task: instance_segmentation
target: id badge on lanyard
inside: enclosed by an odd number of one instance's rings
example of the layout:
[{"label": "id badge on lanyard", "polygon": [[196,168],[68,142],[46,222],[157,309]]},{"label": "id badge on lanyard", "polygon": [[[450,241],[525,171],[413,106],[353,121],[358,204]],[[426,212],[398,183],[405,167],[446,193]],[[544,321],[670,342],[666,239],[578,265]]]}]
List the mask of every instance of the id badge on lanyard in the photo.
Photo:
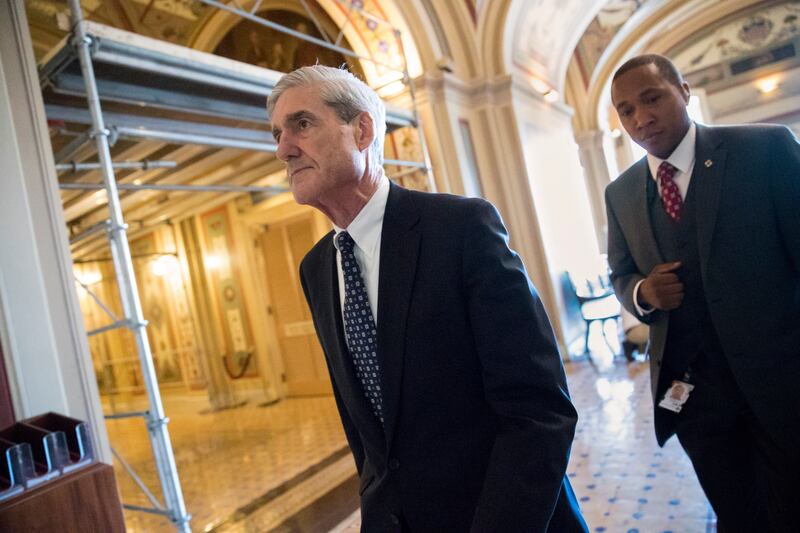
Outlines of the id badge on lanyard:
[{"label": "id badge on lanyard", "polygon": [[682,380],[673,380],[671,385],[657,406],[679,414],[695,386],[690,383],[690,376],[688,371],[684,375]]}]

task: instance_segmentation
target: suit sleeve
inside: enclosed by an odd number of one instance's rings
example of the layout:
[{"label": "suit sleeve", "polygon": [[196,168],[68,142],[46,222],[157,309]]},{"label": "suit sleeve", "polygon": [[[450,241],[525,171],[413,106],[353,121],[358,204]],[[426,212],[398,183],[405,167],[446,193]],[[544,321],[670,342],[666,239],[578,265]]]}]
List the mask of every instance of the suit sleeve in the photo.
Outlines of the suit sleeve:
[{"label": "suit sleeve", "polygon": [[780,129],[780,139],[774,145],[773,170],[769,174],[771,195],[781,237],[791,260],[795,274],[800,277],[800,145],[794,135],[787,129]]},{"label": "suit sleeve", "polygon": [[508,247],[507,234],[499,215],[492,205],[482,201],[477,203],[477,216],[471,216],[464,235],[463,274],[472,329],[482,368],[485,398],[498,417],[500,423],[471,531],[512,531],[541,532],[546,531],[562,487],[577,418],[577,414],[569,398],[564,370],[546,313],[519,257]]},{"label": "suit sleeve", "polygon": [[616,295],[622,305],[640,321],[647,324],[651,323],[660,312],[658,310],[644,314],[639,313],[634,302],[634,291],[638,282],[646,278],[646,274],[639,272],[631,253],[627,242],[614,210],[608,187],[605,194],[608,228],[607,258],[611,272],[610,277]]},{"label": "suit sleeve", "polygon": [[[363,469],[365,458],[365,454],[362,442],[359,434],[349,415],[341,397],[338,387],[330,371],[331,366],[328,362],[327,366],[334,393],[335,400],[349,446],[351,450],[358,473],[361,475]],[[320,329],[317,323],[317,317],[313,311],[312,301],[307,287],[305,275],[305,260],[300,266],[300,279],[306,300],[311,310],[312,317],[318,336]],[[328,358],[327,352],[324,357]]]}]

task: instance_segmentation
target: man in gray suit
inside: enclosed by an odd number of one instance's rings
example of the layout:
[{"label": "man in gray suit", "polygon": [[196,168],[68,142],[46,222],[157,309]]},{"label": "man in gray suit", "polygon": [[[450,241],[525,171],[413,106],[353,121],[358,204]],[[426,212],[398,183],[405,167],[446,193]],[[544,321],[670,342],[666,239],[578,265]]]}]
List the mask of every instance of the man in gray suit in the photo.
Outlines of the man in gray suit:
[{"label": "man in gray suit", "polygon": [[785,127],[764,125],[709,127],[693,123],[688,115],[689,88],[673,64],[661,55],[646,55],[631,59],[614,74],[611,99],[628,134],[649,153],[608,186],[606,193],[608,220],[608,254],[614,289],[625,307],[650,326],[649,350],[656,436],[660,445],[675,433],[693,463],[701,484],[719,518],[719,531],[798,531],[800,455],[800,145]]}]

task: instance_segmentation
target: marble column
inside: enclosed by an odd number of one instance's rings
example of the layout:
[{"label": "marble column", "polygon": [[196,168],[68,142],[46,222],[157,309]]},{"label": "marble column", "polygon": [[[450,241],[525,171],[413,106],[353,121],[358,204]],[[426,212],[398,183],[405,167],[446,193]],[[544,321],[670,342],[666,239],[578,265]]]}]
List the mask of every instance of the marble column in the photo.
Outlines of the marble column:
[{"label": "marble column", "polygon": [[605,253],[607,244],[607,221],[605,209],[604,195],[605,187],[611,182],[611,178],[603,146],[604,132],[600,130],[590,130],[575,134],[575,139],[578,145],[579,156],[581,164],[584,170],[584,176],[598,243],[601,252]]}]

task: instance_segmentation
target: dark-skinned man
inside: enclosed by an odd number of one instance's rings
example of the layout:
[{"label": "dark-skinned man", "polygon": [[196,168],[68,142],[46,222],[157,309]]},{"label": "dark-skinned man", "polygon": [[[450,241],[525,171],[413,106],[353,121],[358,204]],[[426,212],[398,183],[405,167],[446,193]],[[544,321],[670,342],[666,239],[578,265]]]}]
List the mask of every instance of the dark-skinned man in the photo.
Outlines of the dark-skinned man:
[{"label": "dark-skinned man", "polygon": [[796,515],[800,502],[797,480],[800,469],[800,146],[793,134],[784,127],[764,125],[708,127],[694,123],[688,116],[689,87],[673,64],[661,55],[643,55],[627,61],[613,76],[611,97],[622,124],[633,140],[647,151],[647,156],[630,167],[605,190],[608,219],[608,255],[614,288],[623,305],[650,326],[649,352],[656,435],[660,446],[675,433],[692,462],[700,482],[718,516],[720,532],[800,532]]}]

